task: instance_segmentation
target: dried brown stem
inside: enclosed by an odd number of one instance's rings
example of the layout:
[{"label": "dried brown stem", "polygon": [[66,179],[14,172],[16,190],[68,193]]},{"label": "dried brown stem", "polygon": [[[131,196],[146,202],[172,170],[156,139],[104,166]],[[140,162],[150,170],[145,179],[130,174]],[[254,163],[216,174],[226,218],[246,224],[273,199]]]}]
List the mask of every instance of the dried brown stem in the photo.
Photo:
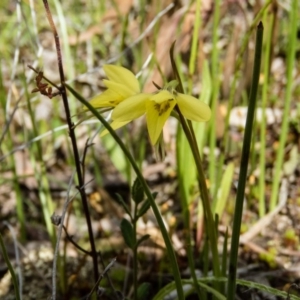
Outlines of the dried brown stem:
[{"label": "dried brown stem", "polygon": [[58,34],[52,16],[47,0],[43,0],[44,5],[49,23],[54,36],[55,43],[56,47],[58,68],[60,77],[61,86],[60,90],[62,97],[67,123],[69,130],[69,134],[71,141],[74,157],[77,175],[79,189],[78,189],[81,197],[82,203],[87,225],[89,238],[91,247],[91,251],[93,263],[94,274],[94,278],[95,284],[99,278],[98,263],[97,254],[93,234],[91,221],[88,204],[87,198],[84,187],[84,183],[83,174],[81,166],[79,153],[77,145],[76,137],[74,128],[74,124],[71,119],[71,115],[65,86],[64,84],[65,80],[62,58],[60,43]]}]

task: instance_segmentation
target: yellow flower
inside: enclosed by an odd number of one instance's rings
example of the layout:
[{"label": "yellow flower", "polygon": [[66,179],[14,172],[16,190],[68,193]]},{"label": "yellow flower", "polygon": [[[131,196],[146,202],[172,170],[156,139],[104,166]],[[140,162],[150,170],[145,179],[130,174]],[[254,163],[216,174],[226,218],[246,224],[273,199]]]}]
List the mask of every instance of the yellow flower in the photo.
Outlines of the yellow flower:
[{"label": "yellow flower", "polygon": [[[109,80],[103,80],[104,85],[108,88],[101,94],[96,96],[90,100],[90,104],[96,108],[113,108],[121,102],[129,97],[140,93],[140,88],[139,83],[134,74],[127,69],[119,66],[111,65],[104,65],[103,68]],[[112,122],[111,126],[115,129],[119,128],[125,125],[131,121],[121,122],[115,121],[117,122]],[[106,129],[102,134],[103,135],[107,133]]]},{"label": "yellow flower", "polygon": [[[89,103],[96,108],[109,108],[113,109],[111,127],[115,129],[122,127],[131,121],[145,114],[146,114],[147,125],[151,143],[155,146],[165,123],[175,106],[178,105],[181,112],[187,119],[200,122],[208,121],[211,115],[211,111],[208,105],[191,96],[179,93],[174,89],[176,82],[171,82],[163,89],[154,94],[150,94],[140,93],[139,83],[133,73],[122,67],[111,65],[105,65],[103,68],[109,80],[103,80],[107,90],[93,98]],[[105,135],[108,131],[104,130],[101,135]]]},{"label": "yellow flower", "polygon": [[161,133],[163,127],[176,104],[178,106],[181,112],[187,119],[199,122],[204,122],[209,120],[211,116],[211,111],[208,105],[189,95],[179,93],[173,89],[163,89],[155,94],[143,94],[143,93],[132,96],[118,104],[115,108],[112,114],[113,123],[116,122],[128,122],[141,116],[146,113],[147,126],[151,142],[154,145],[157,141]]},{"label": "yellow flower", "polygon": [[103,68],[109,80],[103,80],[104,84],[108,89],[101,94],[94,97],[89,103],[96,108],[110,107],[114,107],[119,104],[123,100],[136,94],[140,93],[140,88],[139,83],[134,74],[127,69],[119,66],[111,65],[104,65]]}]

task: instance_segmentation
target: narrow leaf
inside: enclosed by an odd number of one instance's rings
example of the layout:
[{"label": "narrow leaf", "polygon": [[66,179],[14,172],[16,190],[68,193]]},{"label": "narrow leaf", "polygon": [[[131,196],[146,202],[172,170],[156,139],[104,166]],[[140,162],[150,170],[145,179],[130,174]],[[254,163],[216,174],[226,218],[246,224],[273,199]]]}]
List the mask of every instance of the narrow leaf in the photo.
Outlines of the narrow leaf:
[{"label": "narrow leaf", "polygon": [[123,207],[126,212],[130,217],[132,219],[131,213],[128,206],[124,201],[121,195],[117,193],[116,192],[117,199],[116,199],[119,204]]},{"label": "narrow leaf", "polygon": [[138,204],[142,202],[144,198],[144,190],[142,185],[139,179],[140,178],[136,178],[133,184],[132,189],[132,197],[135,203]]},{"label": "narrow leaf", "polygon": [[131,223],[126,219],[122,219],[120,226],[122,234],[123,237],[126,244],[129,248],[133,249],[135,245],[135,240],[134,231]]},{"label": "narrow leaf", "polygon": [[137,247],[143,242],[150,238],[150,236],[151,235],[147,234],[143,236],[138,240],[137,245]]},{"label": "narrow leaf", "polygon": [[150,207],[150,203],[148,199],[146,199],[143,203],[138,213],[138,218],[142,216],[147,212]]}]

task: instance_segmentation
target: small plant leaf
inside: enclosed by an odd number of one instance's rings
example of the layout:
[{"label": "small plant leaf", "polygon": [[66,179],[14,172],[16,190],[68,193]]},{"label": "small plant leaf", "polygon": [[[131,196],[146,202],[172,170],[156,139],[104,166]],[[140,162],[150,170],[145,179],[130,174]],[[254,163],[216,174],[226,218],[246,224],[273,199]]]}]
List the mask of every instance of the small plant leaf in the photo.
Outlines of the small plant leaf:
[{"label": "small plant leaf", "polygon": [[138,288],[137,293],[137,299],[140,300],[149,299],[150,294],[151,284],[147,282],[142,283]]},{"label": "small plant leaf", "polygon": [[147,234],[143,236],[138,240],[137,245],[137,247],[143,242],[150,238],[150,236],[151,235]]},{"label": "small plant leaf", "polygon": [[143,203],[140,209],[139,210],[138,214],[138,218],[142,216],[147,212],[150,207],[150,202],[147,198]]},{"label": "small plant leaf", "polygon": [[129,248],[133,249],[135,245],[135,240],[134,231],[132,225],[127,219],[123,218],[120,225],[121,230],[122,234],[123,237],[126,244]]},{"label": "small plant leaf", "polygon": [[144,199],[144,190],[142,185],[139,179],[140,178],[136,178],[133,184],[132,189],[132,197],[135,203],[137,204],[141,203]]},{"label": "small plant leaf", "polygon": [[131,213],[128,206],[124,201],[121,195],[117,193],[116,194],[117,198],[117,202],[123,207],[126,212],[130,217],[132,219]]}]

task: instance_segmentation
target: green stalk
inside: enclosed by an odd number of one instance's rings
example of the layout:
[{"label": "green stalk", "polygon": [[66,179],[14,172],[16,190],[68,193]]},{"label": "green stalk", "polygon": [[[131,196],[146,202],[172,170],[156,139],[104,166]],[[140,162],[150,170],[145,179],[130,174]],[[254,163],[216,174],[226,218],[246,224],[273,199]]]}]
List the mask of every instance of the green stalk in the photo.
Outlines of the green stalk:
[{"label": "green stalk", "polygon": [[269,87],[269,75],[271,50],[272,36],[272,32],[274,21],[274,14],[271,15],[268,21],[268,29],[267,36],[265,53],[264,58],[264,81],[262,91],[262,118],[260,128],[260,147],[259,168],[260,172],[259,181],[259,216],[260,218],[264,216],[266,212],[265,201],[265,178],[266,150],[266,114],[267,98],[267,94]]},{"label": "green stalk", "polygon": [[147,184],[135,160],[122,141],[111,126],[97,110],[87,101],[71,87],[65,83],[66,88],[85,106],[89,109],[94,116],[100,121],[109,132],[118,144],[130,162],[133,168],[143,187],[157,221],[163,237],[170,262],[172,269],[175,282],[177,290],[178,298],[180,300],[184,300],[184,294],[181,281],[180,273],[175,254],[171,241],[161,215],[159,209]]},{"label": "green stalk", "polygon": [[254,63],[251,92],[250,93],[248,111],[245,130],[241,160],[240,167],[240,171],[237,192],[235,209],[231,245],[230,259],[229,264],[228,287],[227,299],[231,300],[235,299],[236,283],[237,260],[238,254],[239,242],[244,198],[245,192],[245,188],[247,177],[248,162],[250,154],[251,138],[256,102],[257,93],[259,84],[259,79],[261,62],[261,58],[263,39],[263,25],[261,21],[257,27],[256,38],[256,43]]},{"label": "green stalk", "polygon": [[185,233],[185,244],[187,253],[188,263],[193,281],[199,299],[202,299],[201,294],[197,280],[195,269],[195,261],[193,251],[194,240],[192,238],[191,231],[192,231],[190,219],[190,200],[191,196],[189,192],[193,183],[195,182],[196,176],[193,157],[192,156],[188,142],[183,134],[179,123],[177,134],[176,152],[177,156],[177,171],[179,187],[180,195],[180,199],[182,210],[182,214],[184,223]]},{"label": "green stalk", "polygon": [[[211,75],[214,79],[212,85],[212,96],[211,100],[212,120],[216,120],[217,100],[218,98],[220,82],[219,77],[219,52],[217,44],[218,42],[218,34],[220,15],[220,0],[216,0],[214,3],[215,5],[213,23],[213,39],[212,62],[212,66]],[[216,144],[216,122],[210,122],[209,153],[209,178],[211,186],[210,189],[211,195],[215,198],[217,189],[218,188],[216,180],[217,176],[216,175],[216,168],[217,164],[215,152]]]},{"label": "green stalk", "polygon": [[281,177],[284,154],[284,149],[288,134],[289,117],[292,97],[293,73],[294,62],[296,57],[297,29],[298,15],[299,15],[298,8],[298,4],[299,0],[293,0],[291,9],[290,10],[290,33],[288,39],[290,43],[287,52],[287,83],[285,101],[284,111],[283,116],[283,122],[281,127],[281,131],[279,145],[277,152],[275,163],[274,178],[272,185],[272,190],[270,204],[270,212],[274,209],[277,203],[280,181]]},{"label": "green stalk", "polygon": [[218,246],[217,240],[217,236],[215,228],[215,224],[210,205],[209,197],[209,193],[206,184],[205,174],[203,168],[200,153],[198,148],[191,121],[188,121],[188,127],[184,118],[178,108],[178,112],[183,129],[185,134],[187,138],[192,151],[198,173],[198,183],[202,198],[205,221],[205,224],[211,247],[212,251],[213,263],[213,270],[216,277],[220,276],[220,268],[218,251],[217,244]]},{"label": "green stalk", "polygon": [[[179,124],[178,130],[177,141],[177,150],[178,174],[180,174],[179,183],[180,186],[181,202],[183,214],[185,231],[186,251],[187,251],[188,263],[193,281],[193,283],[199,299],[203,299],[204,295],[200,289],[197,281],[197,277],[195,267],[195,262],[193,250],[194,241],[191,234],[192,229],[190,219],[190,195],[189,191],[191,186],[194,182],[196,178],[196,172],[190,150],[186,149],[189,152],[183,152],[179,150],[183,147],[189,147],[186,140],[183,135]],[[190,94],[192,92],[193,76],[195,72],[195,67],[197,59],[197,51],[199,31],[201,24],[201,0],[196,0],[196,10],[195,23],[194,25],[191,52],[189,63],[189,69],[188,88]],[[187,169],[187,164],[189,161],[191,164],[191,169],[189,175],[185,177]],[[185,156],[184,163],[181,162],[182,154]]]},{"label": "green stalk", "polygon": [[[201,158],[195,135],[191,121],[188,121],[188,126],[185,119],[176,105],[176,109],[178,113],[180,122],[189,144],[195,161],[198,174],[198,181],[199,189],[201,193],[203,205],[205,224],[212,250],[214,275],[218,277],[220,274],[220,269],[218,253],[217,244],[217,236],[215,228],[214,221],[210,205],[208,189],[207,189],[204,171],[202,165]],[[182,93],[184,93],[182,82],[174,59],[173,54],[175,42],[171,45],[170,54],[170,58],[174,75],[178,83],[177,90]],[[193,267],[191,270],[193,281],[196,281],[196,275]],[[198,288],[198,286],[195,282],[195,288]],[[185,218],[187,217],[185,214]]]},{"label": "green stalk", "polygon": [[134,216],[132,220],[131,220],[133,224],[133,228],[134,236],[133,234],[134,241],[133,256],[133,299],[135,300],[139,299],[137,298],[138,284],[138,257],[137,234],[137,223],[138,219],[137,216],[138,210],[138,205],[134,200]]},{"label": "green stalk", "polygon": [[191,49],[191,53],[189,63],[189,87],[188,92],[191,93],[192,91],[192,87],[193,81],[192,79],[195,72],[195,66],[197,61],[198,45],[199,30],[201,25],[201,13],[200,15],[201,9],[201,2],[202,1],[198,0],[196,2],[196,9],[195,22],[193,32],[192,42]]}]

